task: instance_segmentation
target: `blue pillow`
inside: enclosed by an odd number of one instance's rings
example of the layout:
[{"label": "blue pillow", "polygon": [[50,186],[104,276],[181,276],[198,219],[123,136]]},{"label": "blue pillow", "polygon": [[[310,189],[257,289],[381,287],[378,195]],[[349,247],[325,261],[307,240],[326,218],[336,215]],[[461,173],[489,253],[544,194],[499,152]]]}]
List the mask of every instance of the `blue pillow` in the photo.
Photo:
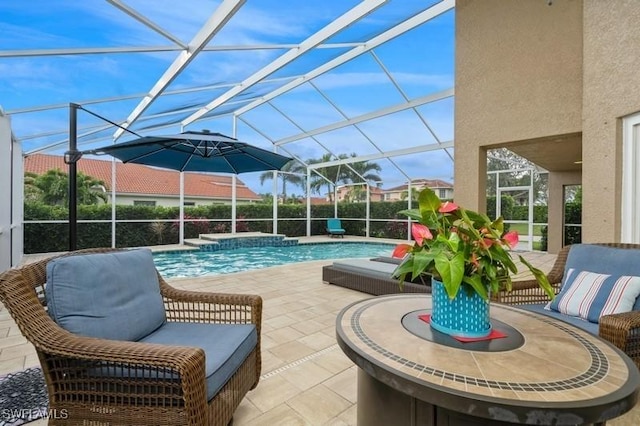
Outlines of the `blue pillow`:
[{"label": "blue pillow", "polygon": [[587,271],[578,271],[571,268],[566,272],[561,291],[545,308],[571,316],[578,317],[593,323],[599,323],[600,316],[632,311],[637,298],[640,294],[640,276],[624,276],[603,274]]},{"label": "blue pillow", "polygon": [[[571,246],[566,263],[563,283],[566,283],[566,277],[568,269],[573,269],[577,271],[588,271],[615,276],[640,276],[640,249],[627,249],[603,246],[592,244],[576,244]],[[640,310],[640,299],[637,299],[632,310]]]},{"label": "blue pillow", "polygon": [[166,322],[164,303],[160,291],[158,277],[150,249],[137,249],[124,251],[69,256],[55,259],[47,264],[47,281],[45,289],[49,315],[62,327],[72,333],[85,336],[115,340],[136,341],[148,335]]}]

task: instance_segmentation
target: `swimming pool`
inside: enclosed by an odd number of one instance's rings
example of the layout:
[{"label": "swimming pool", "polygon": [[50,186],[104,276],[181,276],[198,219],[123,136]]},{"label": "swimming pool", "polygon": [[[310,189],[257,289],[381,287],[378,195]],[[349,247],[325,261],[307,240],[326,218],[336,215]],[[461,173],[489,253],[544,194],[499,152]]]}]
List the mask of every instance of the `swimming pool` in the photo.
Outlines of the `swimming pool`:
[{"label": "swimming pool", "polygon": [[337,243],[304,244],[282,247],[265,247],[243,248],[210,252],[198,251],[163,253],[153,253],[154,261],[158,270],[164,278],[183,277],[194,277],[208,275],[226,274],[298,262],[317,260],[347,258],[360,258],[382,256],[390,256],[395,245],[378,243],[367,243],[343,242]]}]

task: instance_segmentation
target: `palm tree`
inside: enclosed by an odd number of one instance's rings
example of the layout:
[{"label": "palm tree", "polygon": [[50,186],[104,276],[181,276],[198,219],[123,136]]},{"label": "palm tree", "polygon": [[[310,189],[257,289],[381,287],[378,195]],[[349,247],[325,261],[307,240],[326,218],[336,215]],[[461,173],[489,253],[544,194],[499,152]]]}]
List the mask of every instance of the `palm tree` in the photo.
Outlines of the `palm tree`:
[{"label": "palm tree", "polygon": [[[30,173],[25,173],[25,201],[40,201],[46,204],[53,205],[67,205],[68,201],[68,174],[58,169],[52,169],[41,175]],[[107,202],[107,197],[105,193],[100,191],[96,191],[96,188],[103,187],[105,183],[81,172],[78,172],[77,179],[77,198],[79,204],[96,204],[101,201]]]},{"label": "palm tree", "polygon": [[[315,173],[311,175],[311,182],[310,184],[311,190],[321,194],[322,188],[326,186],[329,197],[329,201],[333,201],[333,189],[338,182],[347,183],[348,181],[348,177],[344,171],[345,167],[340,165],[332,166],[315,169]],[[332,155],[327,153],[318,159],[312,159],[308,160],[308,164],[315,164],[328,162],[333,160]],[[342,155],[337,158],[346,158],[346,156]]]},{"label": "palm tree", "polygon": [[[411,187],[411,198],[413,201],[417,201],[420,191],[421,190],[415,187]],[[408,196],[408,190],[404,190],[401,194],[401,200],[407,200]]]},{"label": "palm tree", "polygon": [[[282,185],[283,203],[285,203],[287,199],[287,191],[286,187],[288,183],[298,186],[303,187],[306,179],[302,175],[306,173],[306,166],[298,161],[294,160],[286,164],[281,170],[283,173],[279,173],[279,176],[282,180]],[[261,186],[267,180],[273,179],[273,172],[268,171],[260,174],[260,180]]]},{"label": "palm tree", "polygon": [[[379,175],[374,172],[381,172],[381,166],[374,162],[362,161],[343,165],[339,165],[316,169],[319,175],[312,176],[312,180],[311,185],[312,189],[319,193],[324,186],[328,187],[329,200],[332,201],[332,188],[339,183],[345,184],[362,182],[362,178],[369,182],[375,182],[378,187],[381,185],[381,179]],[[309,160],[309,164],[316,163],[322,163],[332,161],[333,159],[331,154],[325,154],[322,158],[318,159]],[[336,157],[340,160],[357,157],[356,152],[349,155],[345,154],[341,154]],[[354,194],[351,194],[354,198],[363,199],[363,192],[355,190]]]},{"label": "palm tree", "polygon": [[[362,161],[358,162],[350,163],[350,170],[348,167],[346,172],[353,183],[361,182],[361,177],[371,183],[375,183],[379,188],[381,185],[381,177],[375,172],[380,172],[382,169],[378,163],[367,161]],[[349,156],[354,157],[358,156],[354,152]],[[346,155],[344,158],[348,158]]]}]

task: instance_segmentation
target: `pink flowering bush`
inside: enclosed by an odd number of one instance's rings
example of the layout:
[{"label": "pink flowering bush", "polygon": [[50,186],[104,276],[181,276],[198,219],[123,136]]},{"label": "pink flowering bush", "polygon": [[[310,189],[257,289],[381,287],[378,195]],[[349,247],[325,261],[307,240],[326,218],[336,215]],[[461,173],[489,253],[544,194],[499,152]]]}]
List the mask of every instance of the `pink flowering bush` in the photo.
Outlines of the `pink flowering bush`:
[{"label": "pink flowering bush", "polygon": [[[400,212],[415,221],[412,225],[412,234],[415,244],[398,244],[393,253],[393,257],[406,259],[395,269],[394,276],[403,281],[409,275],[414,277],[427,273],[442,282],[450,299],[454,299],[461,287],[469,291],[474,291],[487,300],[491,292],[497,292],[501,289],[511,290],[511,273],[518,273],[509,251],[518,244],[518,234],[514,231],[504,233],[503,219],[501,217],[493,221],[486,215],[465,209],[450,201],[442,202],[432,189],[425,188],[419,195],[418,202],[419,208]],[[543,273],[520,256],[520,261],[530,269],[540,285],[552,299],[554,294],[551,286]]]}]

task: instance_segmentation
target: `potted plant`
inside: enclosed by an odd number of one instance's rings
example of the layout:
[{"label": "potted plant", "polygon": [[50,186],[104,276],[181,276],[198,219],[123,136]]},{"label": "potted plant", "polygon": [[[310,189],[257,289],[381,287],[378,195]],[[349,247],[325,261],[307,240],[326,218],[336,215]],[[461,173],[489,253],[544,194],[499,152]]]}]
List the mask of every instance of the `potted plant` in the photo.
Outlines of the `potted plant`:
[{"label": "potted plant", "polygon": [[[467,337],[484,337],[490,334],[489,303],[490,293],[504,289],[511,291],[511,273],[517,273],[517,268],[511,257],[510,251],[518,242],[518,234],[514,231],[504,233],[504,226],[502,217],[492,221],[488,216],[461,207],[452,202],[443,202],[431,189],[427,188],[420,192],[418,199],[419,208],[400,212],[415,221],[412,225],[413,244],[400,244],[394,250],[393,257],[405,259],[395,270],[393,275],[402,282],[409,275],[429,274],[432,278],[432,310],[430,323],[433,328],[451,335]],[[521,262],[529,268],[543,290],[553,299],[554,292],[544,273],[519,256]]]}]

